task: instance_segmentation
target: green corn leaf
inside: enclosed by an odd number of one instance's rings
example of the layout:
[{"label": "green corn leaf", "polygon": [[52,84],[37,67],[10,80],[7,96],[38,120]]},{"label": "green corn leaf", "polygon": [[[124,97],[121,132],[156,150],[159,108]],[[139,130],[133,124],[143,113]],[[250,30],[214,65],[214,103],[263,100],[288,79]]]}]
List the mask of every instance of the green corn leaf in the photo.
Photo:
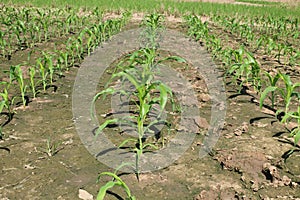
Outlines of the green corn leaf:
[{"label": "green corn leaf", "polygon": [[145,119],[145,118],[149,112],[150,111],[151,105],[147,104],[143,104],[140,110],[141,111],[140,114],[141,118],[144,119]]},{"label": "green corn leaf", "polygon": [[111,124],[115,124],[115,123],[119,122],[119,119],[115,118],[113,119],[109,119],[107,120],[99,126],[96,132],[95,136],[98,136],[101,131],[109,125]]},{"label": "green corn leaf", "polygon": [[160,98],[156,97],[154,99],[153,97],[149,103],[149,105],[158,104],[159,104],[160,100]]},{"label": "green corn leaf", "polygon": [[300,87],[300,82],[298,82],[294,84],[293,87],[294,88]]},{"label": "green corn leaf", "polygon": [[123,71],[118,73],[117,73],[112,76],[112,78],[117,77],[126,77],[135,87],[137,90],[140,86],[138,80],[132,75],[129,73]]},{"label": "green corn leaf", "polygon": [[262,108],[263,104],[263,103],[269,92],[273,92],[279,88],[274,86],[270,86],[268,87],[261,93],[260,100],[260,108]]},{"label": "green corn leaf", "polygon": [[293,91],[291,95],[292,96],[298,97],[297,98],[299,101],[300,99],[300,93],[298,92]]},{"label": "green corn leaf", "polygon": [[103,200],[106,194],[107,190],[113,188],[117,183],[118,182],[111,181],[107,182],[104,186],[101,187],[99,191],[97,196],[97,200]]},{"label": "green corn leaf", "polygon": [[252,64],[257,63],[257,62],[254,57],[250,52],[245,53],[247,54],[248,62]]},{"label": "green corn leaf", "polygon": [[107,88],[98,93],[94,96],[93,101],[94,103],[100,96],[104,95],[113,94],[116,92],[114,88],[110,87],[108,88]]},{"label": "green corn leaf", "polygon": [[294,145],[296,146],[300,140],[300,126],[299,126],[293,130],[290,134],[291,137],[294,137]]},{"label": "green corn leaf", "polygon": [[114,88],[108,88],[104,90],[103,90],[95,95],[93,98],[90,110],[91,116],[92,119],[95,120],[94,106],[96,101],[97,101],[97,100],[101,95],[114,94],[116,91],[115,92]]},{"label": "green corn leaf", "polygon": [[2,111],[5,105],[6,105],[5,101],[1,101],[0,104],[0,113],[2,113]]},{"label": "green corn leaf", "polygon": [[300,113],[296,111],[294,112],[288,112],[287,115],[290,115],[288,116],[294,118],[298,120],[300,119]]},{"label": "green corn leaf", "polygon": [[230,69],[227,70],[226,76],[229,74],[233,74],[233,72],[234,72],[240,68],[241,66],[241,64],[237,63],[233,64],[230,68]]},{"label": "green corn leaf", "polygon": [[160,103],[161,113],[162,113],[165,107],[168,100],[168,93],[170,93],[170,90],[166,85],[162,84],[160,86],[159,84],[160,98]]},{"label": "green corn leaf", "polygon": [[113,173],[109,172],[103,172],[99,175],[98,180],[100,177],[101,176],[105,175],[110,176],[115,180],[115,184],[112,186],[117,185],[121,186],[124,189],[128,196],[129,197],[131,197],[131,193],[130,190],[126,184],[120,177]]},{"label": "green corn leaf", "polygon": [[143,149],[149,146],[150,147],[151,147],[156,150],[159,148],[157,146],[150,143],[146,143],[148,144],[143,145]]},{"label": "green corn leaf", "polygon": [[136,143],[138,141],[135,139],[130,139],[132,138],[128,139],[127,139],[122,142],[118,147],[119,148],[123,147],[125,145],[130,142],[132,142]]},{"label": "green corn leaf", "polygon": [[160,104],[161,112],[165,109],[168,99],[168,95],[169,93],[171,97],[172,96],[172,92],[170,88],[166,85],[162,83],[159,85],[160,97]]},{"label": "green corn leaf", "polygon": [[289,75],[285,74],[283,74],[280,72],[278,72],[278,73],[280,77],[284,82],[286,86],[287,87],[292,85],[292,82]]},{"label": "green corn leaf", "polygon": [[274,77],[270,76],[272,75],[266,72],[265,73],[265,74],[268,78],[271,85],[271,86],[275,86],[280,77],[281,76],[277,73]]},{"label": "green corn leaf", "polygon": [[150,123],[148,125],[145,129],[144,132],[148,131],[150,128],[152,126],[159,123],[165,122],[167,121],[161,120],[155,120]]},{"label": "green corn leaf", "polygon": [[284,123],[291,117],[292,117],[292,114],[290,113],[285,113],[285,114],[282,119],[281,122]]},{"label": "green corn leaf", "polygon": [[297,128],[297,130],[294,137],[294,145],[296,146],[300,140],[300,128]]}]

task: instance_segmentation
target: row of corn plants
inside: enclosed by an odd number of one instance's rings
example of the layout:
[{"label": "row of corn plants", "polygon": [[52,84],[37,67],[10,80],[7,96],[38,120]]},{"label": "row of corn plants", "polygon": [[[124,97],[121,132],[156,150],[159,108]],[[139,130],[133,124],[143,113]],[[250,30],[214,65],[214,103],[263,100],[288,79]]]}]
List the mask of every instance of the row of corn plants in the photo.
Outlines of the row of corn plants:
[{"label": "row of corn plants", "polygon": [[[300,86],[300,82],[293,83],[290,76],[279,71],[274,75],[261,69],[260,65],[254,56],[254,53],[246,49],[246,47],[242,45],[237,49],[233,49],[224,45],[221,39],[214,39],[219,37],[212,34],[209,29],[207,22],[203,22],[196,16],[190,15],[186,17],[186,22],[188,26],[188,35],[206,46],[207,50],[211,52],[214,58],[221,61],[224,65],[225,77],[230,77],[232,83],[239,85],[240,87],[239,92],[242,87],[253,88],[258,93],[260,101],[260,107],[262,107],[265,100],[269,98],[272,104],[271,107],[276,110],[275,116],[279,119],[281,123],[286,124],[294,121],[297,125],[291,130],[289,130],[290,136],[294,138],[294,146],[297,146],[300,139],[300,120],[299,116],[300,106],[300,95],[299,90]],[[280,98],[283,99],[283,106],[275,101]],[[294,26],[290,25],[293,30]],[[293,152],[292,148],[291,152]]]},{"label": "row of corn plants", "polygon": [[[98,135],[109,125],[119,123],[131,126],[135,131],[136,137],[127,139],[123,141],[119,144],[119,148],[125,147],[129,147],[131,152],[135,153],[135,163],[125,163],[120,166],[128,165],[133,167],[138,180],[141,169],[140,166],[140,161],[145,151],[156,150],[160,148],[155,142],[147,140],[151,132],[150,127],[159,124],[165,124],[170,129],[170,124],[167,120],[160,118],[168,102],[171,104],[173,109],[175,109],[175,101],[172,90],[160,80],[155,80],[155,75],[159,73],[159,65],[168,60],[176,62],[185,62],[185,60],[177,56],[159,57],[159,44],[157,39],[160,33],[164,28],[163,24],[164,20],[163,16],[156,13],[145,16],[143,24],[146,27],[142,37],[146,40],[144,47],[129,54],[122,58],[120,62],[116,66],[110,80],[106,85],[104,89],[95,95],[91,109],[92,117],[94,117],[93,107],[100,97],[120,93],[130,98],[130,101],[134,102],[136,114],[119,118],[108,119],[99,126],[95,134]],[[106,172],[101,173],[100,176],[107,175],[113,179],[100,188],[97,198],[97,200],[101,200],[105,197],[107,190],[115,186],[122,186],[127,195],[126,199],[136,199],[131,194],[129,188],[121,178],[117,176],[117,170],[114,173]],[[129,91],[124,87],[116,88],[114,84],[115,80],[121,80],[123,87],[127,82],[134,87],[134,91]],[[155,108],[156,104],[160,109],[155,119],[150,118],[150,114]],[[160,135],[162,146],[164,143],[164,137]]]},{"label": "row of corn plants", "polygon": [[12,55],[15,51],[31,48],[41,43],[46,42],[55,38],[67,37],[78,32],[84,27],[100,22],[102,18],[103,12],[100,12],[97,8],[89,14],[85,14],[79,15],[77,10],[73,9],[55,9],[33,8],[22,8],[8,7],[4,5],[1,5],[0,10],[0,32],[1,56],[10,59]]},{"label": "row of corn plants", "polygon": [[[244,40],[244,42],[251,46],[256,51],[262,50],[264,54],[276,58],[279,63],[287,65],[294,66],[300,63],[300,52],[298,47],[299,43],[299,33],[298,22],[297,18],[289,20],[280,18],[279,22],[275,18],[270,18],[274,20],[270,22],[266,29],[266,24],[258,20],[239,18],[215,16],[212,18],[215,23],[222,26],[226,32],[228,32],[237,38]],[[295,41],[291,43],[289,42],[291,38]],[[269,29],[274,31],[273,32],[265,31]],[[279,27],[285,27],[282,31]]]},{"label": "row of corn plants", "polygon": [[[40,92],[45,92],[50,87],[55,87],[54,82],[59,78],[63,76],[64,71],[68,71],[70,67],[80,64],[83,58],[88,55],[98,46],[103,42],[109,39],[112,35],[117,33],[124,27],[130,16],[130,13],[124,12],[123,17],[104,21],[100,19],[98,23],[94,24],[89,28],[85,26],[80,30],[80,27],[82,22],[78,23],[77,33],[75,34],[62,44],[61,44],[59,49],[50,49],[44,50],[38,49],[34,49],[29,52],[27,61],[16,65],[11,65],[9,69],[2,72],[9,74],[9,81],[2,81],[0,84],[0,113],[8,116],[8,120],[0,125],[0,135],[2,138],[2,127],[7,124],[15,113],[15,107],[18,106],[18,102],[21,102],[22,106],[25,107],[29,104],[30,98],[35,99]],[[47,13],[43,12],[42,16],[45,17]],[[97,16],[101,14],[97,11]],[[19,12],[26,11],[25,9]],[[93,13],[96,12],[94,9]]]},{"label": "row of corn plants", "polygon": [[261,70],[259,65],[257,61],[251,52],[247,51],[243,45],[236,49],[232,49],[231,47],[225,46],[220,38],[216,35],[212,34],[208,26],[208,22],[202,22],[197,16],[189,15],[185,17],[188,28],[188,35],[198,41],[206,47],[208,51],[212,53],[213,58],[220,61],[223,65],[226,72],[225,75],[226,78],[229,74],[232,78],[232,82],[240,87],[240,90],[244,86],[254,86],[255,90],[259,91],[261,87],[261,80],[260,76]]},{"label": "row of corn plants", "polygon": [[[263,54],[269,55],[273,55],[275,59],[277,59],[278,63],[293,66],[300,64],[300,52],[298,47],[296,46],[300,44],[296,42],[294,47],[287,42],[288,37],[298,40],[299,38],[298,18],[293,19],[281,18],[278,20],[268,17],[267,20],[263,20],[263,30],[256,36],[252,38],[252,42],[256,40],[256,50],[263,46],[264,49]],[[293,83],[290,76],[279,71],[273,76],[267,72],[263,72],[261,76],[264,76],[265,84],[266,85],[264,90],[260,92],[260,105],[262,108],[264,100],[268,97],[271,100],[272,108],[275,108],[276,97],[280,97],[283,99],[284,109],[277,108],[276,115],[282,123],[287,125],[290,122],[295,122],[297,126],[288,131],[290,132],[290,136],[294,138],[294,146],[298,144],[300,137],[299,124],[299,88],[300,82]],[[230,22],[225,22],[226,24],[230,23],[230,27],[241,27],[245,30],[251,30],[248,32],[253,33],[253,30],[259,26],[260,21],[252,21],[248,24],[237,22],[233,22],[236,20],[231,18]],[[281,55],[287,59],[284,63],[281,62]],[[236,28],[241,35],[244,32],[240,28]],[[291,102],[293,102],[294,106],[291,106]],[[286,39],[285,43],[281,42]],[[224,24],[224,18],[222,23]],[[242,27],[248,27],[245,29]]]}]

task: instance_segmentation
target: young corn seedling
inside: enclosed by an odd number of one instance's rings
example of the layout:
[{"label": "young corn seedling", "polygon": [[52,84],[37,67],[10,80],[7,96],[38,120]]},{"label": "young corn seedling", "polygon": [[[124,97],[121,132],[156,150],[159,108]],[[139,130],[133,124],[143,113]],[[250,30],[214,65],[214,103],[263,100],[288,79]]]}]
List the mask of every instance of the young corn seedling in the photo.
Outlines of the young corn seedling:
[{"label": "young corn seedling", "polygon": [[46,140],[46,148],[41,148],[41,150],[42,152],[47,154],[50,157],[52,157],[58,153],[62,148],[59,148],[59,147],[61,144],[61,142],[56,142],[52,141],[50,137]]},{"label": "young corn seedling", "polygon": [[43,51],[42,53],[44,57],[45,64],[47,69],[47,73],[49,74],[50,81],[50,85],[54,84],[53,83],[54,67],[53,62],[52,55],[48,53]]},{"label": "young corn seedling", "polygon": [[241,89],[243,85],[249,85],[249,83],[254,87],[255,91],[259,91],[261,87],[260,68],[259,64],[257,62],[251,53],[245,51],[243,47],[239,47],[241,48],[233,52],[234,56],[234,62],[227,71],[225,77],[229,75],[233,75],[232,76],[233,81],[236,85],[239,81],[239,85]]},{"label": "young corn seedling", "polygon": [[10,98],[9,95],[8,91],[10,86],[10,83],[8,82],[0,82],[0,85],[3,86],[2,91],[0,93],[1,100],[0,105],[0,113],[2,112],[4,108],[6,108],[9,119],[9,121],[11,120],[14,114],[13,107],[13,105],[15,97]]},{"label": "young corn seedling", "polygon": [[289,57],[289,61],[288,61],[290,66],[292,66],[292,67],[296,65],[296,64],[298,60],[298,66],[300,63],[300,50],[295,50],[295,51],[291,53]]},{"label": "young corn seedling", "polygon": [[79,34],[79,38],[84,38],[85,34],[87,34],[87,41],[86,46],[87,50],[87,54],[90,55],[91,51],[94,49],[93,42],[96,39],[93,32],[91,32],[93,31],[87,28],[86,28]]},{"label": "young corn seedling", "polygon": [[[285,89],[282,89],[278,87],[277,88],[279,91],[284,100],[285,104],[285,111],[284,109],[285,114],[288,113],[291,101],[294,96],[298,98],[298,100],[300,99],[300,95],[296,90],[296,88],[300,87],[300,82],[294,83],[292,83],[290,76],[286,74],[283,74],[279,72],[279,75],[280,77],[283,81],[285,85]],[[279,110],[278,113],[283,112]]]},{"label": "young corn seedling", "polygon": [[262,92],[260,96],[261,96],[260,99],[260,108],[262,108],[264,99],[266,98],[267,94],[271,92],[271,96],[270,98],[272,105],[271,105],[274,110],[275,105],[276,95],[275,91],[276,89],[276,85],[280,77],[281,76],[277,73],[273,78],[272,75],[269,73],[266,72],[264,73],[267,77],[269,82],[268,83],[269,86]]},{"label": "young corn seedling", "polygon": [[[150,127],[157,124],[167,122],[161,119],[161,115],[165,108],[169,97],[172,101],[172,105],[174,105],[172,90],[166,85],[160,81],[153,79],[159,64],[166,60],[174,60],[180,62],[185,62],[182,58],[174,56],[168,57],[158,60],[156,59],[157,53],[155,48],[143,48],[127,56],[127,58],[119,63],[117,69],[112,75],[111,80],[118,78],[121,79],[123,84],[127,81],[134,86],[135,90],[132,94],[124,89],[118,89],[118,90],[111,86],[96,94],[93,100],[93,106],[99,97],[119,92],[128,96],[132,95],[138,112],[137,115],[121,119],[116,118],[107,120],[101,125],[99,127],[95,135],[97,135],[110,124],[114,124],[118,122],[125,123],[134,126],[137,131],[137,135],[138,139],[128,139],[122,142],[119,146],[120,148],[129,143],[135,143],[133,150],[136,154],[136,174],[139,179],[139,161],[145,148],[150,147],[154,149],[158,149],[158,147],[151,143],[146,143],[146,135],[151,132]],[[155,104],[160,106],[160,111],[156,119],[149,122],[149,113],[152,111]],[[155,95],[158,90],[159,96]],[[93,111],[91,116],[94,116]]]},{"label": "young corn seedling", "polygon": [[0,30],[0,48],[2,57],[5,58],[6,54],[6,47],[7,49],[6,45],[6,41],[4,37],[5,37],[5,32]]},{"label": "young corn seedling", "polygon": [[[300,105],[298,105],[298,107],[297,111],[285,113],[287,114],[283,117],[282,122],[286,123],[288,120],[292,120],[292,119],[296,120],[297,124],[297,126],[293,129],[292,129],[290,133],[290,137],[294,137],[294,146],[295,146],[299,143],[300,139]],[[299,101],[300,103],[300,99],[299,97]]]},{"label": "young corn seedling", "polygon": [[62,69],[68,70],[69,68],[69,53],[66,51],[57,51],[58,57],[58,62],[61,66],[61,70]]},{"label": "young corn seedling", "polygon": [[142,33],[142,37],[147,40],[145,41],[149,48],[158,48],[158,44],[159,44],[157,40],[159,39],[160,33],[163,29],[164,27],[163,22],[164,24],[164,16],[160,14],[156,13],[152,13],[152,14],[146,16],[143,22],[143,25],[147,26],[146,27],[145,31]]},{"label": "young corn seedling", "polygon": [[84,53],[83,46],[83,38],[79,37],[78,36],[77,40],[74,41],[73,46],[73,50],[74,48],[77,55],[77,58],[79,63],[82,61],[83,57],[83,51]]},{"label": "young corn seedling", "polygon": [[[276,115],[277,115],[283,112],[286,116],[289,111],[290,104],[292,100],[293,97],[297,97],[299,100],[300,95],[296,90],[296,88],[300,87],[300,82],[296,83],[292,83],[291,79],[289,75],[283,74],[280,72],[279,71],[277,76],[284,82],[285,86],[285,88],[282,88],[278,86],[270,86],[265,89],[262,93],[260,99],[260,106],[262,107],[264,101],[268,94],[268,93],[275,94],[271,92],[273,92],[278,91],[282,98],[283,98],[285,105],[285,109],[283,110],[277,110]],[[273,81],[274,85],[277,83],[278,79],[276,76],[276,80],[274,76]],[[286,117],[283,117],[283,118],[284,119]]]},{"label": "young corn seedling", "polygon": [[36,97],[37,92],[36,89],[35,79],[36,71],[35,67],[31,67],[27,70],[29,71],[30,79],[30,87],[33,95],[33,99],[37,98]]},{"label": "young corn seedling", "polygon": [[185,19],[189,27],[188,34],[190,36],[194,37],[196,41],[201,40],[199,41],[203,43],[206,39],[207,39],[209,34],[208,33],[209,31],[207,26],[207,22],[202,23],[202,21],[198,19],[198,17],[193,15],[189,15],[185,17]]},{"label": "young corn seedling", "polygon": [[38,66],[40,75],[42,79],[41,80],[43,87],[43,91],[46,91],[47,87],[47,79],[48,73],[46,68],[45,67],[45,61],[41,59],[43,58],[38,58],[36,61]]},{"label": "young corn seedling", "polygon": [[99,182],[100,178],[101,177],[106,175],[107,176],[112,177],[112,180],[108,182],[103,186],[101,187],[99,191],[96,199],[99,200],[103,200],[108,190],[116,186],[121,186],[119,187],[123,188],[127,195],[126,200],[136,200],[136,198],[132,195],[130,190],[126,183],[117,175],[116,176],[116,171],[115,173],[107,172],[102,172],[99,176],[97,182]]},{"label": "young corn seedling", "polygon": [[16,66],[11,66],[10,68],[10,72],[13,74],[10,76],[14,78],[11,81],[11,82],[15,80],[16,80],[19,86],[19,87],[21,94],[22,99],[23,107],[26,107],[26,104],[29,102],[26,102],[26,97],[25,99],[26,91],[28,86],[26,84],[23,76],[23,72],[21,66],[22,65],[14,65]]}]

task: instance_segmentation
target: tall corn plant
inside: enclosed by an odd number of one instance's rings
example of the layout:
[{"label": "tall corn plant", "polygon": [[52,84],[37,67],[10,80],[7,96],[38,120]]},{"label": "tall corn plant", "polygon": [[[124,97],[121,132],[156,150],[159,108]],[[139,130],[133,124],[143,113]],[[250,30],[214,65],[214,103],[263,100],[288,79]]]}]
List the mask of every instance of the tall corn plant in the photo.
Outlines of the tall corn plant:
[{"label": "tall corn plant", "polygon": [[[159,59],[157,50],[158,46],[157,35],[156,31],[162,28],[161,22],[162,16],[157,14],[147,16],[144,24],[146,24],[146,36],[149,39],[145,48],[142,48],[128,55],[119,62],[116,69],[112,75],[110,80],[105,89],[95,95],[93,100],[92,109],[92,117],[94,117],[93,108],[98,98],[110,94],[120,93],[129,96],[133,97],[132,99],[136,106],[137,114],[133,116],[129,116],[121,119],[117,118],[107,120],[97,128],[96,136],[97,135],[110,124],[120,123],[124,123],[134,127],[137,135],[137,139],[130,138],[122,142],[118,147],[121,147],[130,143],[134,143],[133,151],[136,153],[135,169],[138,178],[140,170],[139,162],[144,150],[149,147],[155,149],[159,148],[156,145],[146,142],[146,135],[151,132],[150,127],[157,124],[167,122],[161,119],[161,115],[165,108],[169,98],[174,106],[174,100],[172,90],[167,85],[160,81],[154,79],[155,75],[160,64],[167,60],[173,60],[179,62],[185,62],[185,60],[176,56],[172,56]],[[129,82],[134,88],[134,92],[129,92],[122,88],[116,88],[113,86],[108,86],[112,81],[117,79],[121,79],[122,83]],[[157,119],[151,121],[148,114],[154,109],[154,105],[158,105],[160,109]]]},{"label": "tall corn plant", "polygon": [[[130,138],[124,141],[118,146],[121,147],[129,143],[135,143],[134,152],[136,152],[136,173],[139,174],[139,161],[145,148],[150,147],[157,149],[158,147],[150,143],[146,143],[145,140],[146,134],[150,132],[150,127],[160,123],[165,123],[165,120],[160,119],[162,113],[169,99],[173,100],[172,90],[162,82],[153,78],[156,73],[156,70],[159,64],[166,60],[175,60],[179,62],[185,62],[182,58],[174,56],[157,60],[157,51],[153,48],[143,48],[132,53],[119,63],[117,69],[112,76],[110,80],[115,80],[116,78],[121,79],[124,84],[127,81],[134,86],[135,90],[132,94],[124,89],[116,89],[115,87],[111,86],[96,94],[93,100],[93,106],[100,96],[105,96],[109,94],[114,94],[118,92],[128,96],[133,96],[138,113],[136,116],[129,116],[126,120],[125,118],[119,119],[111,119],[107,120],[101,125],[99,127],[95,135],[97,135],[110,124],[121,123],[125,123],[136,127],[138,140]],[[160,109],[157,119],[149,122],[149,113],[154,109],[153,105],[159,105]],[[159,96],[155,95],[158,90]]]}]

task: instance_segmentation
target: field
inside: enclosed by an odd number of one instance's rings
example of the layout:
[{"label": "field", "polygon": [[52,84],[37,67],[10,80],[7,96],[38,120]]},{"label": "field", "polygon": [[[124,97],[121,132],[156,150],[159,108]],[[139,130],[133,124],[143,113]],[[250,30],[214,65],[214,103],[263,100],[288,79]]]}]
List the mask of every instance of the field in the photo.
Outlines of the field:
[{"label": "field", "polygon": [[300,6],[298,1],[253,0],[163,1],[150,0],[146,1],[46,1],[34,0],[29,2],[4,0],[0,5],[0,193],[0,199],[162,199],[300,199]]}]

